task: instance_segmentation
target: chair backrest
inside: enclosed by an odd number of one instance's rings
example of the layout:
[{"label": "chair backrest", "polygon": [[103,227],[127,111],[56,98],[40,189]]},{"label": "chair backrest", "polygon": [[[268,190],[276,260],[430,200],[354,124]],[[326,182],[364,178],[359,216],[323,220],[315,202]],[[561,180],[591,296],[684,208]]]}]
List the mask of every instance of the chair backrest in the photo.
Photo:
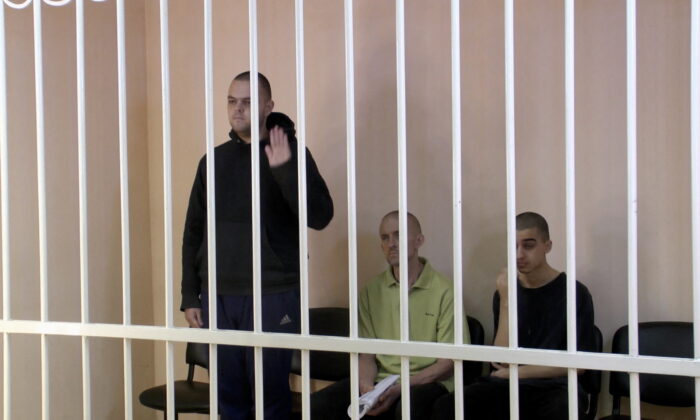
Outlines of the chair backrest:
[{"label": "chair backrest", "polygon": [[188,342],[186,349],[186,358],[185,356],[186,363],[189,365],[187,381],[192,383],[194,376],[194,366],[199,366],[208,370],[209,362],[209,345],[206,343],[196,343]]},{"label": "chair backrest", "polygon": [[[463,361],[463,383],[466,385],[475,381],[478,377],[482,376],[483,370],[483,362],[479,361]],[[466,316],[470,335],[470,343],[476,345],[483,345],[485,340],[485,335],[483,327],[479,320],[470,316]]]},{"label": "chair backrest", "polygon": [[[309,332],[313,335],[340,336],[349,337],[349,309],[336,307],[309,308]],[[336,381],[350,376],[350,362],[348,353],[321,351],[311,351],[309,356],[310,370],[309,374],[310,378],[331,381]],[[301,376],[301,354],[299,350],[295,350],[293,354],[291,372]]]},{"label": "chair backrest", "polygon": [[[692,323],[684,322],[647,322],[638,324],[639,350],[639,355],[687,358],[693,358],[693,328]],[[658,405],[682,407],[689,407],[695,405],[694,392],[694,378],[680,376],[666,375],[640,374],[640,397],[642,401]],[[620,396],[629,397],[629,377],[627,373],[621,372],[611,372],[610,379],[610,392],[615,400],[619,401]],[[613,353],[628,354],[628,326],[623,326],[614,334],[612,349]]]},{"label": "chair backrest", "polygon": [[[585,420],[590,420],[594,419],[597,412],[598,399],[601,388],[601,371],[595,370],[586,370],[579,378],[579,382],[587,395],[588,402],[587,400],[588,407],[585,407]],[[598,327],[594,325],[594,348],[595,352],[602,352],[603,348],[603,338],[602,333]]]}]

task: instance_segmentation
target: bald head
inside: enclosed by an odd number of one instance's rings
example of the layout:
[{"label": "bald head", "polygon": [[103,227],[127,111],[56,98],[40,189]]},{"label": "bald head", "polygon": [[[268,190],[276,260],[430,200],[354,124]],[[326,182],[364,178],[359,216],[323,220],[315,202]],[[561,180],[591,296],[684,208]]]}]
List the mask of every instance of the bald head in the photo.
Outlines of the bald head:
[{"label": "bald head", "polygon": [[[416,216],[409,212],[407,212],[407,226],[410,233],[414,235],[422,234],[422,229],[419,221]],[[386,214],[382,219],[380,224],[380,228],[388,219],[392,219],[399,220],[399,211],[395,210]]]},{"label": "bald head", "polygon": [[[269,100],[272,98],[271,89],[271,85],[268,79],[262,73],[258,72],[258,85],[259,91],[265,95],[265,100]],[[246,71],[239,74],[234,77],[233,81],[241,81],[250,82],[251,76],[250,71]]]}]

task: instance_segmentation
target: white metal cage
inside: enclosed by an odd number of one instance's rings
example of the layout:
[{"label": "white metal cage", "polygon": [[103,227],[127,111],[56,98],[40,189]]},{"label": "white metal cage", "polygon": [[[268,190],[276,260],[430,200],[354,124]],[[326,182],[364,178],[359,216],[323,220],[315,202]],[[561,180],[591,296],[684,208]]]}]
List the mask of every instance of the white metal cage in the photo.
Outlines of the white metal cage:
[{"label": "white metal cage", "polygon": [[[627,69],[627,139],[628,323],[630,327],[630,355],[584,353],[576,351],[575,296],[576,262],[576,187],[575,149],[574,0],[565,0],[565,40],[566,245],[568,348],[566,352],[518,348],[516,309],[509,312],[510,347],[506,348],[465,345],[459,332],[453,345],[410,342],[408,338],[408,290],[401,288],[401,342],[358,338],[357,303],[357,218],[355,136],[355,100],[353,0],[344,0],[348,239],[348,292],[351,317],[349,338],[322,337],[309,335],[309,286],[307,258],[300,258],[302,331],[300,335],[270,334],[261,331],[259,179],[253,175],[254,255],[254,332],[221,331],[216,328],[216,310],[209,311],[210,329],[195,330],[176,326],[174,317],[173,205],[171,151],[171,113],[168,10],[169,0],[159,1],[163,169],[164,254],[165,284],[165,326],[134,325],[131,318],[129,182],[134,182],[129,173],[124,0],[115,0],[117,22],[118,110],[123,316],[121,325],[91,322],[88,271],[89,252],[87,210],[85,63],[84,0],[75,0],[78,172],[80,231],[80,322],[52,321],[49,316],[45,134],[44,81],[42,14],[44,8],[66,6],[71,0],[27,0],[21,3],[5,0],[0,8],[0,159],[2,231],[3,316],[0,325],[3,335],[3,418],[12,419],[12,356],[10,342],[16,334],[41,336],[41,418],[50,419],[48,336],[72,336],[81,338],[83,418],[91,418],[90,341],[94,338],[110,338],[123,340],[124,418],[133,419],[133,388],[132,340],[149,340],[166,342],[165,364],[168,387],[168,418],[174,418],[174,343],[192,341],[210,343],[210,390],[217,390],[216,345],[243,343],[255,347],[256,417],[262,419],[262,347],[278,347],[302,349],[303,418],[309,419],[309,350],[327,350],[351,353],[352,402],[357,400],[358,354],[370,352],[402,356],[402,376],[409,376],[408,358],[414,355],[455,359],[455,389],[462,390],[462,360],[475,360],[511,363],[511,419],[518,419],[517,364],[534,364],[569,368],[569,418],[577,419],[576,368],[630,372],[632,418],[640,419],[639,373],[669,374],[696,377],[696,396],[700,396],[700,366],[697,361],[700,349],[700,136],[700,0],[692,0],[690,56],[690,151],[691,169],[693,296],[696,360],[639,356],[637,330],[637,118],[636,0],[627,0]],[[5,13],[8,9],[32,9],[33,16],[39,252],[40,320],[15,319],[11,316],[12,292],[10,288],[10,186],[9,182],[7,66]],[[505,131],[509,294],[510,307],[516,307],[515,221],[516,207],[515,71],[514,0],[504,0]],[[455,296],[462,297],[462,156],[460,37],[460,0],[451,0],[450,37],[451,41],[452,191],[453,271]],[[203,6],[208,212],[209,300],[216,301],[213,149],[214,145],[214,112],[212,14],[212,0],[191,7]],[[406,231],[407,193],[405,17],[403,0],[396,0],[396,32],[398,203],[401,230]],[[305,99],[304,0],[295,0],[296,85],[300,168],[305,168],[306,106]],[[254,75],[258,70],[257,1],[249,0],[249,68]],[[300,255],[307,256],[305,171],[299,169],[299,211]],[[463,331],[463,305],[454,305],[455,332]],[[217,394],[211,391],[211,419],[217,418]],[[458,418],[462,418],[463,399],[458,391],[455,405]],[[258,173],[258,148],[253,148],[252,173]],[[409,398],[402,399],[403,417],[409,419]],[[406,240],[401,241],[401,264],[406,265]],[[257,115],[257,95],[252,97],[252,115]],[[253,143],[259,140],[257,124],[253,124]],[[250,90],[257,91],[257,79],[252,77]],[[402,393],[408,394],[408,381],[402,381]],[[359,407],[353,403],[354,419]]]}]

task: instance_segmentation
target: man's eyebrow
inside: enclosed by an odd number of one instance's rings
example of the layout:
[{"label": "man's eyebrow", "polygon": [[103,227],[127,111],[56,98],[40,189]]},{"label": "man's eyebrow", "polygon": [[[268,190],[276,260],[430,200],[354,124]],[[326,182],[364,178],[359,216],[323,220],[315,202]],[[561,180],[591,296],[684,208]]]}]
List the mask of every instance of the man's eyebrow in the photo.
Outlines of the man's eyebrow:
[{"label": "man's eyebrow", "polygon": [[246,100],[246,99],[250,100],[250,97],[243,97],[239,98],[229,95],[228,94],[228,99],[235,99]]},{"label": "man's eyebrow", "polygon": [[536,238],[525,238],[527,239],[523,239],[522,242],[535,242],[537,241]]}]

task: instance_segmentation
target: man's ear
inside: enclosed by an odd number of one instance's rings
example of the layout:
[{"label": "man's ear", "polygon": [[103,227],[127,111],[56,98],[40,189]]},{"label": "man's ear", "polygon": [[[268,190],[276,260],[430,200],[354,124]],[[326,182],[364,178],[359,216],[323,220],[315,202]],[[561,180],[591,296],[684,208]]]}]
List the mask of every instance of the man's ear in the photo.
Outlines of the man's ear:
[{"label": "man's ear", "polygon": [[273,111],[274,107],[274,101],[271,99],[265,103],[265,114],[267,115],[271,113]]},{"label": "man's ear", "polygon": [[424,243],[425,242],[425,238],[423,234],[421,233],[416,236],[416,243],[417,247],[421,247]]},{"label": "man's ear", "polygon": [[552,247],[552,242],[551,240],[547,240],[545,243],[545,253],[549,253],[551,251]]}]

